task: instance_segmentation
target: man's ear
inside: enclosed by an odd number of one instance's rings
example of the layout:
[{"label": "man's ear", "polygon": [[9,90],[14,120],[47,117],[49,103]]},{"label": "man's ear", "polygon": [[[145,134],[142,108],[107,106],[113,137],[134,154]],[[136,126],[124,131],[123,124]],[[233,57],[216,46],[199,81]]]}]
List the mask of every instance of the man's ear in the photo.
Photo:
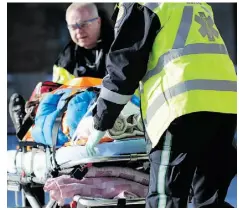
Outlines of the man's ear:
[{"label": "man's ear", "polygon": [[101,17],[98,17],[98,21],[97,19],[98,24],[101,24]]}]

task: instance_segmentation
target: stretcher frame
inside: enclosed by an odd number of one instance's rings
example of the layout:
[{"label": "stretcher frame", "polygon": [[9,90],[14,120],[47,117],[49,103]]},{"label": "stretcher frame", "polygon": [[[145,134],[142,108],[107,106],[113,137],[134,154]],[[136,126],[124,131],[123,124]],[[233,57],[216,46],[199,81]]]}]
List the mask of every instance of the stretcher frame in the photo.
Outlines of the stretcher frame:
[{"label": "stretcher frame", "polygon": [[[46,180],[40,180],[35,177],[22,177],[21,174],[8,174],[7,179],[7,186],[9,191],[15,191],[15,202],[17,207],[17,192],[21,191],[22,195],[22,208],[26,207],[26,203],[25,200],[27,200],[32,208],[53,208],[57,206],[57,203],[53,200],[50,199],[48,203],[43,205],[38,201],[38,198],[31,193],[31,189],[35,187],[43,186]],[[77,195],[72,198],[77,204],[77,208],[100,207],[116,207],[135,206],[140,205],[143,207],[145,203],[145,198],[123,199],[106,199],[89,197],[85,197]],[[75,166],[82,165],[90,163],[94,163],[117,162],[122,161],[130,162],[148,160],[148,154],[130,154],[128,155],[106,156],[95,157],[87,158],[82,159],[78,161],[70,161],[63,164],[59,167],[63,170],[67,170]]]}]

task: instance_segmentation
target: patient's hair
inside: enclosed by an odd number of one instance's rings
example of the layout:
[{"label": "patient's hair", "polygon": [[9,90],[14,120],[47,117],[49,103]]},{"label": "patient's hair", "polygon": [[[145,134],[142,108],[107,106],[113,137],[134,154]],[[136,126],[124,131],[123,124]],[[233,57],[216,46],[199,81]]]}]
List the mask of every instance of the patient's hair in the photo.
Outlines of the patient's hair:
[{"label": "patient's hair", "polygon": [[96,17],[100,16],[98,14],[98,10],[95,4],[93,3],[73,3],[67,8],[66,13],[66,20],[68,15],[71,11],[77,10],[82,8],[87,9],[92,16],[92,17]]}]

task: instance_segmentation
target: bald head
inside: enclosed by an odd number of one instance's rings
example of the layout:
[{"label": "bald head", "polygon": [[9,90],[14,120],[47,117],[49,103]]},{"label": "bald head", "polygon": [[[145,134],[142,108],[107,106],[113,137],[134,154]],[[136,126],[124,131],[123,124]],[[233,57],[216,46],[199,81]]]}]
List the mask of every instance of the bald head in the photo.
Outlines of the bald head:
[{"label": "bald head", "polygon": [[88,14],[91,18],[98,17],[98,11],[96,5],[93,3],[73,3],[67,8],[66,13],[66,20],[67,22],[67,18],[73,13],[71,12],[80,11],[81,11],[85,13],[89,13]]},{"label": "bald head", "polygon": [[74,42],[78,45],[87,49],[89,49],[95,47],[97,43],[97,41],[100,35],[101,21],[100,17],[98,15],[98,11],[96,5],[93,3],[73,3],[67,8],[66,13],[66,20],[71,37]]}]

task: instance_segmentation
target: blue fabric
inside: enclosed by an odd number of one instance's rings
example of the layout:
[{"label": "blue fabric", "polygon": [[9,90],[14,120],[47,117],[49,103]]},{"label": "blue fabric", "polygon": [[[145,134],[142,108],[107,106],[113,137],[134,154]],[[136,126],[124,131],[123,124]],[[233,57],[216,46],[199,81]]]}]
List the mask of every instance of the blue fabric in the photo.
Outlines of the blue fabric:
[{"label": "blue fabric", "polygon": [[146,142],[144,138],[130,138],[126,140],[116,140],[113,142],[109,142],[96,145],[96,147],[98,150],[98,155],[103,156],[109,156],[127,154],[142,153],[146,153]]},{"label": "blue fabric", "polygon": [[70,100],[67,108],[66,119],[66,123],[69,127],[69,131],[71,136],[73,135],[76,129],[78,124],[81,120],[94,100],[96,97],[95,93],[90,91],[86,91],[82,93],[77,95]]},{"label": "blue fabric", "polygon": [[61,96],[62,95],[56,95],[48,94],[41,102],[39,105],[37,113],[35,119],[35,125],[32,130],[31,133],[33,138],[37,143],[41,143],[49,145],[51,145],[52,144],[47,144],[47,142],[45,138],[45,134],[43,130],[43,127],[47,117],[49,118],[52,117],[52,113],[56,111],[56,108]]},{"label": "blue fabric", "polygon": [[[37,113],[35,119],[35,125],[31,132],[33,138],[36,142],[45,144],[46,145],[52,146],[52,131],[55,120],[60,111],[63,107],[65,103],[65,99],[71,94],[72,90],[70,89],[63,89],[58,91],[54,94],[50,94],[46,95],[39,105]],[[71,137],[76,129],[78,124],[86,112],[89,106],[96,97],[95,93],[89,91],[85,91],[74,96],[69,102],[67,107],[66,118],[66,123],[69,127]],[[57,146],[61,146],[69,140],[66,135],[62,131],[61,126],[58,133]]]},{"label": "blue fabric", "polygon": [[137,106],[140,107],[140,98],[135,95],[134,94],[131,98],[131,102]]}]

